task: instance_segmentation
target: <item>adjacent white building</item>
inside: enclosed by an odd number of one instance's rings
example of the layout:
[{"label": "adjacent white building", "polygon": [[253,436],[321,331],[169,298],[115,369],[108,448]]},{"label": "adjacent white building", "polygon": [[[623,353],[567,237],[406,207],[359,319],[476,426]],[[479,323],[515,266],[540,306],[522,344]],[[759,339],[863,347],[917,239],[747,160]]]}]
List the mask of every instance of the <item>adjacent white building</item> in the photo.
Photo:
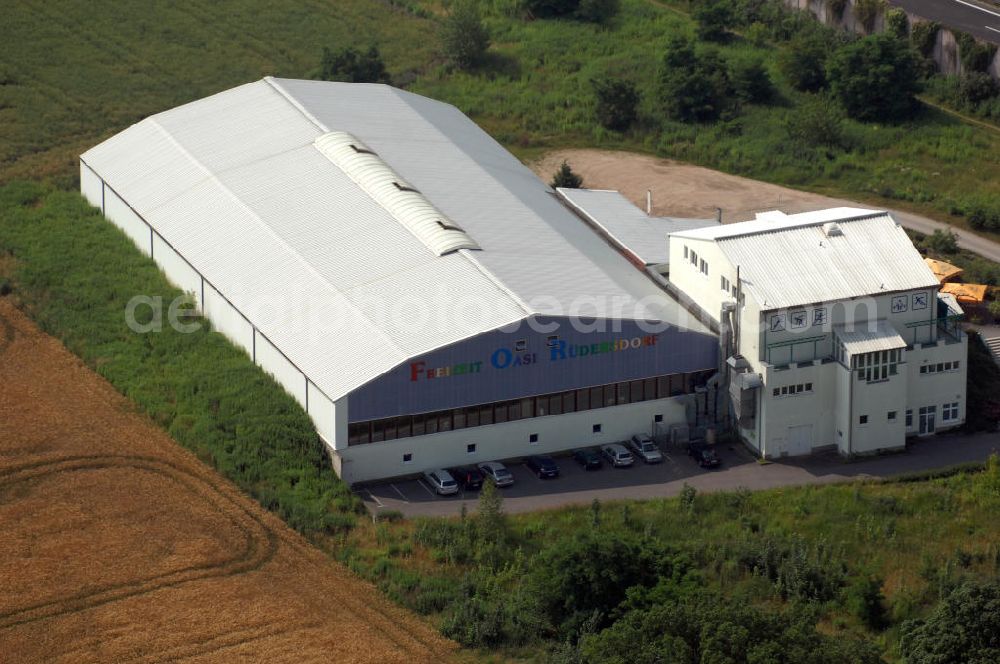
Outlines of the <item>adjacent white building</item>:
[{"label": "adjacent white building", "polygon": [[931,434],[963,424],[965,417],[967,339],[957,323],[962,312],[953,298],[940,294],[938,282],[898,223],[887,213],[861,209],[840,208],[802,214],[762,213],[753,221],[673,233],[671,237],[669,280],[718,323],[727,360],[726,372],[741,438],[766,458],[807,454],[818,449],[835,448],[846,456],[904,447],[906,436]]},{"label": "adjacent white building", "polygon": [[717,369],[717,337],[565,207],[550,188],[453,106],[386,86],[267,78],[146,118],[81,155],[81,191],[179,286],[191,294],[214,327],[242,348],[304,406],[330,449],[336,470],[351,483],[415,473],[432,468],[600,444],[696,417],[693,394]]}]

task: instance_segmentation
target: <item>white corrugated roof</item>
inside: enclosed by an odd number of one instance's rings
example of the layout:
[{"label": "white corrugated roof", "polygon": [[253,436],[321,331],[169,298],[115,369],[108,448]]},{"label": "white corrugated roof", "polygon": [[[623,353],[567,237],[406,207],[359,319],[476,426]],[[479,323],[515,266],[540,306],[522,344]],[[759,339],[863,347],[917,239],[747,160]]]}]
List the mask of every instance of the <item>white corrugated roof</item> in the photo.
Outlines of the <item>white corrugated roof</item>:
[{"label": "white corrugated roof", "polygon": [[903,348],[907,345],[894,327],[887,320],[876,320],[873,326],[871,321],[863,323],[860,328],[847,330],[844,325],[834,326],[835,335],[844,344],[846,351],[852,355]]},{"label": "white corrugated roof", "polygon": [[[744,290],[765,310],[872,295],[888,292],[938,286],[938,282],[902,228],[885,212],[847,208],[834,209],[739,223],[678,233],[674,237],[714,240],[732,264],[739,267]],[[835,235],[826,233],[823,226],[829,222],[836,222],[841,232]]]},{"label": "white corrugated roof", "polygon": [[619,192],[614,190],[573,189],[560,188],[556,191],[576,210],[618,244],[638,257],[647,265],[661,265],[669,262],[669,234],[677,232],[719,225],[715,219],[693,219],[649,216],[633,204]]},{"label": "white corrugated roof", "polygon": [[[533,315],[570,314],[581,296],[588,298],[584,313],[599,317],[679,321],[681,309],[562,205],[544,183],[454,107],[386,86],[265,78],[147,118],[85,153],[81,158],[209,280],[331,398],[337,399],[411,357]],[[379,159],[482,250],[434,250],[348,174],[313,145],[330,132],[347,132],[379,155]],[[694,321],[684,326],[707,332]]]}]

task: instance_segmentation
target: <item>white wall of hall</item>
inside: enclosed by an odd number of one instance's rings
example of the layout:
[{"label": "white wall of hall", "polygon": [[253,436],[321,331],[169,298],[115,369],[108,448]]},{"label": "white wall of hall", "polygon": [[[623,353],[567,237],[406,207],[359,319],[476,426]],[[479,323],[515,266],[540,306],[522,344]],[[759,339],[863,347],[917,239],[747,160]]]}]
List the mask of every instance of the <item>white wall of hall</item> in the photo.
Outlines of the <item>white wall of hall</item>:
[{"label": "white wall of hall", "polygon": [[119,197],[109,188],[105,186],[104,190],[105,216],[128,235],[144,255],[149,256],[151,249],[151,231],[148,225]]},{"label": "white wall of hall", "polygon": [[348,428],[347,401],[346,397],[334,402],[327,398],[310,380],[307,384],[308,411],[314,422],[321,437],[328,446],[335,449],[347,448]]},{"label": "white wall of hall", "polygon": [[270,342],[258,332],[255,332],[255,353],[256,363],[263,369],[270,374],[305,408],[306,404],[306,380],[304,374],[300,371]]},{"label": "white wall of hall", "polygon": [[99,208],[103,213],[104,203],[103,195],[104,187],[103,180],[81,160],[80,165],[80,171],[81,193],[92,206]]},{"label": "white wall of hall", "polygon": [[[651,433],[655,415],[662,415],[664,425],[686,422],[686,403],[690,397],[683,396],[565,414],[540,417],[415,437],[352,446],[333,451],[341,477],[350,484],[417,473],[430,469],[460,465],[470,465],[491,460],[516,458],[622,441],[637,433]],[[531,433],[539,435],[537,444],[529,442]],[[476,444],[475,453],[467,453],[468,444]],[[412,461],[404,463],[403,454],[412,454]],[[595,434],[592,427],[601,424],[601,431]]]},{"label": "white wall of hall", "polygon": [[202,304],[200,300],[202,279],[199,273],[192,268],[182,257],[159,236],[154,233],[152,245],[153,249],[152,253],[154,260],[161,268],[170,281],[186,293],[193,293],[200,310]]},{"label": "white wall of hall", "polygon": [[203,295],[204,301],[199,303],[202,312],[211,322],[214,329],[222,334],[245,351],[249,356],[253,357],[253,345],[254,329],[251,323],[216,290],[211,284],[205,282]]}]

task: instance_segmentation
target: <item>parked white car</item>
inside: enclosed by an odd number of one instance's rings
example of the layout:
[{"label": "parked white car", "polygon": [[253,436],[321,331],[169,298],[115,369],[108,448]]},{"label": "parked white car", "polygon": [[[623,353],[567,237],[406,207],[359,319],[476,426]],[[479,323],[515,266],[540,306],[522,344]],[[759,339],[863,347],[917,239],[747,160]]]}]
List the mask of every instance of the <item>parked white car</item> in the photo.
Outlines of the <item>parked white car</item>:
[{"label": "parked white car", "polygon": [[498,487],[505,487],[514,484],[514,478],[510,471],[501,463],[493,461],[478,464],[479,470]]},{"label": "parked white car", "polygon": [[647,464],[654,464],[661,463],[664,458],[662,453],[651,437],[645,434],[637,434],[632,436],[629,442],[629,448],[640,458]]},{"label": "parked white car", "polygon": [[423,472],[424,478],[430,485],[435,492],[440,495],[454,495],[460,490],[457,482],[448,471],[441,469],[436,469]]},{"label": "parked white car", "polygon": [[601,452],[611,465],[615,467],[625,467],[632,466],[634,462],[634,458],[624,445],[617,443],[612,443],[601,447]]}]

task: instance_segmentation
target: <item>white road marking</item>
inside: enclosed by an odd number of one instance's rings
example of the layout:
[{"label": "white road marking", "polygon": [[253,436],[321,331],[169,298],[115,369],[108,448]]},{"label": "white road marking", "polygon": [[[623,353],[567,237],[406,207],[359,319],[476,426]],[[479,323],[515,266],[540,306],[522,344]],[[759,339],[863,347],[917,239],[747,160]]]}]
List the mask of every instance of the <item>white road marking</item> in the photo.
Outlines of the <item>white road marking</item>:
[{"label": "white road marking", "polygon": [[436,492],[431,491],[423,481],[418,479],[417,482],[422,488],[430,494],[432,498],[436,498],[437,497],[435,493]]},{"label": "white road marking", "polygon": [[367,491],[372,501],[374,501],[379,508],[384,507],[383,503],[372,493],[369,488]]},{"label": "white road marking", "polygon": [[403,501],[405,503],[409,503],[408,499],[406,497],[395,484],[390,483],[390,486],[393,488]]},{"label": "white road marking", "polygon": [[964,0],[953,0],[958,3],[981,11],[994,16],[1000,18],[1000,13],[995,12],[973,3],[967,2]]},{"label": "white road marking", "polygon": [[985,25],[986,29],[999,33],[1000,33],[1000,29],[994,28],[990,26],[986,26]]}]

